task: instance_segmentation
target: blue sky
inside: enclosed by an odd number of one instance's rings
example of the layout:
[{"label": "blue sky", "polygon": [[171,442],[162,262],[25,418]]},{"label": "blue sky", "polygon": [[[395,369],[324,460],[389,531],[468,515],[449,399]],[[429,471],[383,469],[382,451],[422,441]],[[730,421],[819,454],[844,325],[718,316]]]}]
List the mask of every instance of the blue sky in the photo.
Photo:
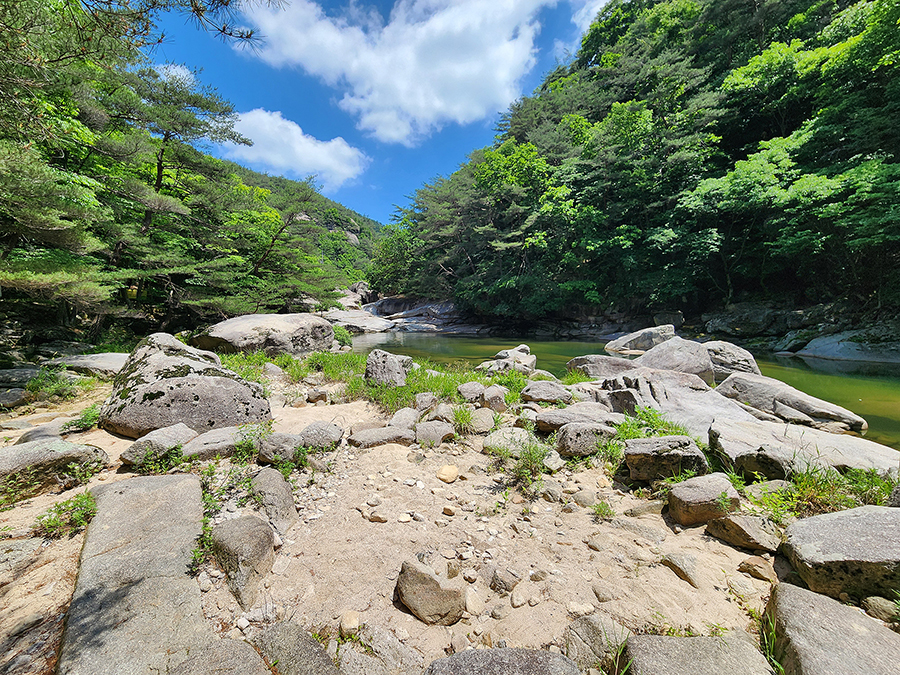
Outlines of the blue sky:
[{"label": "blue sky", "polygon": [[216,146],[207,150],[260,171],[299,179],[315,173],[325,195],[380,222],[388,222],[396,206],[406,206],[417,187],[456,170],[472,150],[492,144],[499,116],[515,98],[531,92],[546,74],[578,47],[580,36],[606,0],[397,0],[321,2],[290,0],[281,8],[251,2],[236,22],[256,30],[263,40],[252,50],[228,44],[202,32],[180,15],[168,15],[160,23],[167,40],[150,55],[154,63],[178,63],[192,69],[201,68],[200,81],[217,89],[240,112],[239,131],[254,141],[253,148]]}]

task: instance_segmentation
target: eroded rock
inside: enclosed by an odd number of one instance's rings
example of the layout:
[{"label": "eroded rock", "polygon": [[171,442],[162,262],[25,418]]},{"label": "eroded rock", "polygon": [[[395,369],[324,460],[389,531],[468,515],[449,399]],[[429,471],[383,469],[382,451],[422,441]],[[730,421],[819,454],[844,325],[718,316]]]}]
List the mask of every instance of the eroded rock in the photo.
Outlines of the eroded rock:
[{"label": "eroded rock", "polygon": [[228,352],[246,351],[244,352],[263,351],[270,357],[285,354],[301,358],[315,351],[328,351],[335,336],[331,323],[321,317],[306,313],[290,314],[252,314],[235,317],[216,324],[190,340],[191,344],[201,349]]}]

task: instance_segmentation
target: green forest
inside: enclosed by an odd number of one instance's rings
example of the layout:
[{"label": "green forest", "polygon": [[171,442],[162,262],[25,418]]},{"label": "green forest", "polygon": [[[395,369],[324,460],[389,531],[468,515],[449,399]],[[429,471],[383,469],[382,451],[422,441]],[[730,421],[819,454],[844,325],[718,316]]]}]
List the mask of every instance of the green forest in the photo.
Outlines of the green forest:
[{"label": "green forest", "polygon": [[314,176],[300,182],[261,174],[203,153],[210,143],[250,143],[233,129],[237,117],[231,104],[201,82],[202,74],[180,66],[154,64],[152,47],[163,39],[153,23],[162,11],[177,11],[226,40],[254,40],[253,34],[228,23],[230,2],[217,0],[0,0],[0,291],[5,310],[20,305],[69,323],[76,316],[89,319],[98,334],[109,317],[141,315],[158,328],[174,330],[197,320],[250,312],[301,311],[333,303],[336,289],[364,278],[380,225],[320,195]]},{"label": "green forest", "polygon": [[668,308],[695,313],[738,301],[769,300],[799,307],[838,299],[870,311],[895,312],[900,303],[900,8],[897,0],[612,0],[593,22],[572,62],[549,73],[534,94],[516,101],[502,117],[494,146],[474,151],[456,173],[423,186],[386,229],[369,277],[377,290],[451,299],[483,317],[517,319],[566,315],[593,308],[631,313]]}]

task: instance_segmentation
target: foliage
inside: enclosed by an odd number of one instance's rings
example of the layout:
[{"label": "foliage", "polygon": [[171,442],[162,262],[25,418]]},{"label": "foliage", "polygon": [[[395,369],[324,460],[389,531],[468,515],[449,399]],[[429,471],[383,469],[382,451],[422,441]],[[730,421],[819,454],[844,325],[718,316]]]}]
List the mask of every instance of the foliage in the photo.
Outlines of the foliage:
[{"label": "foliage", "polygon": [[600,439],[596,456],[607,465],[607,471],[612,474],[616,474],[624,459],[625,441],[630,439],[672,435],[690,435],[685,427],[667,420],[660,411],[650,408],[639,407],[635,410],[634,415],[626,415],[624,421],[616,426],[616,433],[613,437]]},{"label": "foliage", "polygon": [[64,366],[56,368],[42,367],[36,376],[30,379],[26,384],[25,389],[34,399],[44,400],[54,396],[64,399],[71,399],[75,397],[78,390],[77,381],[69,377]]},{"label": "foliage", "polygon": [[545,469],[543,462],[552,448],[536,440],[525,444],[512,470],[513,480],[526,488],[531,487],[534,482],[539,480]]},{"label": "foliage", "polygon": [[43,514],[38,517],[34,532],[39,535],[54,539],[75,534],[83,530],[96,514],[97,510],[95,499],[90,492],[85,492],[72,498],[56,504]]},{"label": "foliage", "polygon": [[471,409],[463,405],[458,405],[453,408],[453,426],[458,435],[465,435],[473,432],[473,413]]},{"label": "foliage", "polygon": [[352,346],[352,335],[345,327],[336,325],[333,327],[334,333],[334,339],[342,346]]},{"label": "foliage", "polygon": [[0,480],[0,510],[5,510],[20,501],[32,495],[40,484],[36,474],[36,470],[32,467],[28,467],[18,472],[8,474]]},{"label": "foliage", "polygon": [[86,431],[96,426],[99,421],[100,413],[100,403],[95,403],[82,411],[78,417],[63,424],[61,431],[64,433]]},{"label": "foliage", "polygon": [[615,516],[615,511],[607,501],[600,501],[590,507],[596,518],[602,520],[612,520]]},{"label": "foliage", "polygon": [[151,449],[147,450],[136,467],[137,472],[144,475],[153,475],[164,474],[174,468],[181,466],[184,462],[181,445],[177,445],[161,453]]}]

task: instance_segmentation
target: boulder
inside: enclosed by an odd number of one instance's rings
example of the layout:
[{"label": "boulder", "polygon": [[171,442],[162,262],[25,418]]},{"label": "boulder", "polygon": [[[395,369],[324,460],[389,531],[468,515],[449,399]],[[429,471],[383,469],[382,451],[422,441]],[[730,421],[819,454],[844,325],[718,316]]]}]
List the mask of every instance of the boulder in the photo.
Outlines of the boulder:
[{"label": "boulder", "polygon": [[213,527],[212,534],[212,548],[217,561],[226,574],[228,584],[241,607],[246,610],[253,606],[257,596],[260,581],[271,571],[275,556],[274,548],[275,542],[274,534],[268,523],[254,516],[248,515],[225,521]]},{"label": "boulder", "polygon": [[367,311],[359,309],[338,310],[334,309],[320,314],[324,318],[336,326],[343,327],[353,334],[376,333],[388,331],[395,327],[395,321],[376,316]]},{"label": "boulder", "polygon": [[332,450],[340,443],[344,433],[343,428],[336,424],[324,421],[315,421],[308,425],[297,435],[299,445],[310,449],[328,451]]},{"label": "boulder", "polygon": [[379,385],[402,386],[406,385],[406,378],[413,365],[413,361],[411,357],[403,355],[397,355],[378,349],[373,349],[367,357],[365,375],[366,380],[372,384]]},{"label": "boulder", "polygon": [[774,656],[788,675],[895,675],[900,658],[900,637],[881,623],[865,615],[856,608],[794,585],[783,583],[775,586],[766,609],[766,618],[774,623]]},{"label": "boulder", "polygon": [[26,389],[13,387],[0,389],[0,408],[12,408],[22,405],[28,401],[28,393]]},{"label": "boulder", "polygon": [[232,456],[238,446],[244,439],[245,435],[237,426],[215,429],[199,435],[186,443],[182,448],[182,457],[187,461],[206,461],[219,457],[223,458]]},{"label": "boulder", "polygon": [[577,665],[565,656],[547,651],[519,648],[497,648],[495,649],[466,650],[446,658],[435,660],[422,675],[581,675]]},{"label": "boulder", "polygon": [[678,551],[673,551],[663,555],[659,562],[673,571],[681,579],[685,581],[695,588],[701,588],[701,578],[699,574],[697,557],[691,554]]},{"label": "boulder", "polygon": [[403,445],[411,445],[415,440],[415,433],[411,430],[398,427],[385,426],[380,428],[364,429],[353,432],[348,439],[348,443],[353,447],[367,448],[392,443]]},{"label": "boulder", "polygon": [[415,399],[415,410],[422,412],[434,408],[439,402],[439,400],[433,392],[421,392],[416,394]]},{"label": "boulder", "polygon": [[278,461],[293,461],[295,455],[298,448],[302,446],[299,434],[293,434],[282,432],[277,432],[267,435],[260,440],[258,451],[258,462],[270,464],[274,464]]},{"label": "boulder", "polygon": [[604,348],[609,353],[645,352],[675,337],[674,325],[666,324],[640,330],[617,338],[607,343]]},{"label": "boulder", "polygon": [[567,424],[575,422],[600,424],[607,426],[616,425],[624,421],[624,416],[618,413],[612,413],[605,404],[590,402],[579,402],[562,409],[551,408],[540,411],[536,417],[536,426],[539,431],[552,432]]},{"label": "boulder", "polygon": [[59,417],[49,422],[27,429],[24,433],[19,436],[14,445],[21,445],[39,440],[48,440],[61,439],[63,432],[63,427],[73,418],[63,417]]},{"label": "boulder", "polygon": [[900,508],[900,483],[894,487],[891,495],[888,500],[887,506],[891,507]]},{"label": "boulder", "polygon": [[759,375],[761,372],[752,354],[748,351],[729,342],[716,340],[703,343],[703,347],[707,350],[713,367],[715,382],[722,382],[731,374],[735,372],[745,372]]},{"label": "boulder", "polygon": [[635,360],[635,365],[662,370],[669,370],[696,375],[707,384],[711,385],[715,383],[712,363],[708,352],[702,344],[675,336],[647,351]]},{"label": "boulder", "polygon": [[137,439],[152,431],[182,422],[198,432],[224,427],[265,421],[271,418],[270,408],[261,385],[243,380],[239,375],[221,366],[217,355],[186,346],[170,335],[157,332],[139,343],[114,381],[112,393],[101,407],[99,426],[108,431]]},{"label": "boulder", "polygon": [[486,387],[481,394],[481,407],[488,408],[495,412],[504,413],[508,407],[505,398],[509,390],[505,387],[496,384]]},{"label": "boulder", "polygon": [[188,574],[194,548],[202,528],[201,488],[196,475],[175,475],[139,477],[101,485],[90,490],[96,501],[97,513],[89,525],[81,553],[77,579],[69,608],[56,672],[62,675],[120,675],[124,673],[170,673],[200,647],[214,640],[214,635],[203,613],[198,582]]},{"label": "boulder", "polygon": [[458,584],[443,580],[437,577],[430,568],[414,559],[403,563],[397,581],[396,588],[398,599],[416,616],[424,622],[431,625],[451,625],[459,621],[465,609],[465,600],[464,589]]},{"label": "boulder", "polygon": [[613,377],[623,371],[632,369],[636,367],[633,361],[625,358],[602,355],[584,355],[569,360],[566,365],[566,370],[576,370],[590,377],[599,378]]},{"label": "boulder", "polygon": [[566,646],[566,655],[582,669],[593,668],[598,664],[606,672],[617,672],[625,667],[624,652],[625,643],[633,636],[631,631],[605,614],[593,614],[576,619],[568,627],[565,634]]},{"label": "boulder", "polygon": [[485,387],[482,383],[475,381],[471,381],[459,385],[456,390],[462,398],[467,402],[474,403],[480,400]]},{"label": "boulder", "polygon": [[534,381],[525,386],[520,394],[521,400],[526,401],[553,403],[568,403],[572,401],[573,397],[572,393],[565,387],[558,383],[550,381]]},{"label": "boulder", "polygon": [[560,427],[557,439],[557,451],[561,457],[584,457],[596,454],[599,450],[599,444],[604,440],[615,436],[616,429],[608,425],[597,422],[570,422]]},{"label": "boulder", "polygon": [[23,367],[21,368],[8,368],[0,369],[0,387],[5,388],[20,388],[24,389],[28,382],[40,374],[40,368],[32,367]]},{"label": "boulder", "polygon": [[270,522],[278,532],[283,534],[300,521],[294,502],[292,488],[281,473],[275,469],[263,467],[251,481],[251,494],[257,496]]},{"label": "boulder", "polygon": [[439,445],[446,440],[451,439],[456,435],[453,426],[447,422],[439,421],[426,421],[415,425],[415,432],[416,442],[423,447],[431,447]]},{"label": "boulder", "polygon": [[74,372],[104,379],[112,379],[124,366],[129,354],[121,353],[98,353],[61,357],[49,360],[45,365],[52,366],[62,366]]},{"label": "boulder", "polygon": [[313,352],[329,350],[334,338],[333,328],[327,320],[311,314],[299,313],[295,314],[252,314],[235,317],[216,324],[190,340],[191,345],[204,349],[228,353],[262,351],[270,358],[285,353],[295,357],[304,357]]},{"label": "boulder", "polygon": [[191,657],[168,672],[172,675],[269,675],[271,672],[264,661],[253,647],[242,640],[222,639],[217,639],[191,650]]},{"label": "boulder", "polygon": [[787,421],[817,427],[844,429],[862,433],[869,427],[864,419],[848,410],[804,393],[778,380],[761,375],[749,373],[733,373],[716,389],[721,395],[738,400],[755,408],[775,415]]},{"label": "boulder", "polygon": [[845,593],[856,598],[900,592],[900,510],[878,506],[864,506],[849,510],[819,515],[794,522],[787,528],[783,551],[799,575],[812,591],[838,598]]},{"label": "boulder", "polygon": [[741,514],[729,514],[723,517],[711,520],[707,523],[706,534],[733,545],[753,551],[760,550],[775,553],[781,544],[781,533],[777,525],[771,520],[765,516]]},{"label": "boulder", "polygon": [[488,434],[494,427],[494,412],[488,408],[478,408],[472,412],[472,418],[471,429],[473,434]]},{"label": "boulder", "polygon": [[692,471],[699,475],[705,474],[709,469],[708,463],[704,454],[697,446],[693,439],[687,436],[671,436],[631,439],[625,441],[625,459],[632,480],[652,481],[678,475],[685,471]]},{"label": "boulder", "polygon": [[527,429],[516,427],[505,427],[491,433],[484,439],[483,446],[483,452],[487,454],[492,454],[501,456],[508,455],[515,458],[519,457],[523,448],[528,444],[536,441],[535,437]]},{"label": "boulder", "polygon": [[721,637],[682,637],[662,635],[638,635],[629,639],[626,650],[626,657],[631,666],[629,671],[643,675],[682,675],[689,672],[693,675],[775,675],[766,659],[754,645],[751,636],[730,633]]},{"label": "boulder", "polygon": [[283,675],[341,675],[339,671],[320,644],[302,627],[290,622],[278,622],[263,629],[253,637],[253,643],[270,664],[277,664],[277,672]]},{"label": "boulder", "polygon": [[449,423],[453,423],[454,419],[454,408],[448,404],[444,403],[440,403],[435,408],[427,417],[427,421],[439,421]]},{"label": "boulder", "polygon": [[741,421],[724,419],[714,420],[708,428],[709,448],[721,457],[726,464],[747,478],[751,478],[757,473],[771,479],[783,479],[791,473],[817,469],[834,469],[841,471],[851,468],[866,470],[873,469],[884,475],[896,473],[900,462],[900,452],[886,446],[849,434],[836,434],[808,427],[782,423],[777,424],[753,419]]},{"label": "boulder", "polygon": [[724,473],[714,473],[708,475],[691,478],[673,486],[669,496],[669,511],[674,520],[681,525],[690,526],[703,524],[715,518],[722,517],[739,506],[740,499],[738,494]]},{"label": "boulder", "polygon": [[182,448],[199,434],[182,422],[174,425],[153,431],[140,438],[129,446],[120,456],[122,463],[128,465],[140,465],[146,456],[161,456],[178,447]]},{"label": "boulder", "polygon": [[421,412],[413,408],[403,408],[396,412],[388,423],[388,426],[393,426],[406,429],[413,429],[421,416]]},{"label": "boulder", "polygon": [[861,361],[885,363],[900,363],[900,344],[896,339],[896,330],[890,330],[887,335],[881,331],[874,332],[864,329],[837,333],[812,339],[803,348],[796,352],[798,356],[845,361]]},{"label": "boulder", "polygon": [[73,468],[89,464],[99,467],[105,467],[110,463],[110,459],[104,451],[96,447],[70,443],[58,438],[45,438],[29,442],[0,448],[0,484],[3,488],[2,498],[10,502],[19,501],[51,490],[70,487],[74,483]]}]

